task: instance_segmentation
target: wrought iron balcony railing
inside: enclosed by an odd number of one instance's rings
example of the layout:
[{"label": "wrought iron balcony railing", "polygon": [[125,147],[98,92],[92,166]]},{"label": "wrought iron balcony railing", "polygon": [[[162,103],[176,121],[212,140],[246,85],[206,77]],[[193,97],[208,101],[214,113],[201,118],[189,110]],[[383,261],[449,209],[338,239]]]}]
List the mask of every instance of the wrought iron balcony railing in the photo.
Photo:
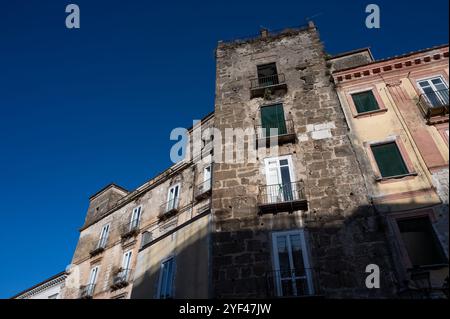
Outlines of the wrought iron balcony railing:
[{"label": "wrought iron balcony railing", "polygon": [[260,214],[286,212],[291,212],[299,210],[307,210],[308,208],[307,200],[305,194],[304,185],[303,181],[292,182],[292,183],[268,185],[259,187],[258,204]]},{"label": "wrought iron balcony railing", "polygon": [[95,255],[99,254],[105,250],[108,238],[108,236],[103,236],[105,237],[100,238],[97,243],[94,247],[90,252],[91,257],[92,256],[96,256]]},{"label": "wrought iron balcony railing", "polygon": [[266,89],[272,89],[274,90],[285,89],[287,88],[285,80],[285,74],[275,74],[270,76],[260,77],[254,78],[250,80],[251,97],[258,97],[262,96],[266,93]]},{"label": "wrought iron balcony railing", "polygon": [[428,120],[433,117],[438,116],[444,116],[449,114],[449,91],[448,89],[442,90],[431,92],[425,94],[421,94],[417,104],[422,113],[424,117]]},{"label": "wrought iron balcony railing", "polygon": [[93,297],[95,289],[96,284],[87,284],[89,285],[81,286],[80,289],[80,299],[90,299]]},{"label": "wrought iron balcony railing", "polygon": [[127,286],[130,282],[132,271],[131,269],[121,269],[116,273],[115,273],[112,279],[111,289],[119,289]]},{"label": "wrought iron balcony railing", "polygon": [[121,228],[121,238],[124,239],[135,236],[136,235],[139,233],[140,218],[135,218],[130,222],[122,225]]},{"label": "wrought iron balcony railing", "polygon": [[266,272],[267,290],[267,297],[300,297],[317,296],[321,295],[319,282],[320,274],[318,270],[313,268],[304,268],[300,269],[291,269],[277,270],[267,273]]},{"label": "wrought iron balcony railing", "polygon": [[271,138],[276,138],[278,144],[293,142],[295,141],[296,137],[295,129],[293,120],[289,119],[290,120],[285,120],[284,125],[280,125],[280,127],[276,128],[271,128],[261,125],[255,125],[255,131],[257,136],[257,140],[265,140],[266,144],[270,143]]},{"label": "wrought iron balcony railing", "polygon": [[195,198],[198,200],[203,199],[209,196],[211,192],[211,179],[209,179],[205,181],[196,186],[195,191]]},{"label": "wrought iron balcony railing", "polygon": [[180,199],[178,196],[172,199],[160,206],[160,210],[159,217],[163,219],[177,213],[179,208],[179,205]]}]

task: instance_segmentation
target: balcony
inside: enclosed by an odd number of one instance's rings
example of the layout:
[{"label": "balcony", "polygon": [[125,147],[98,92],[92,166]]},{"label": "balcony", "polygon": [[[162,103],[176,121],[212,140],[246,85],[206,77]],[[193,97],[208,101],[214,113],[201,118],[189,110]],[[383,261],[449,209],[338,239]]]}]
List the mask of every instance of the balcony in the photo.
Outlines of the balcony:
[{"label": "balcony", "polygon": [[92,299],[93,295],[94,295],[95,285],[96,284],[87,284],[89,285],[81,286],[80,289],[80,299]]},{"label": "balcony", "polygon": [[132,221],[121,226],[121,238],[124,240],[138,235],[139,233],[139,229],[140,219],[136,218],[138,219],[133,219]]},{"label": "balcony", "polygon": [[201,200],[207,198],[211,193],[211,179],[209,179],[196,186],[194,195],[196,200]]},{"label": "balcony", "polygon": [[433,120],[437,118],[447,116],[446,120],[448,121],[449,107],[449,93],[448,89],[446,90],[441,90],[437,91],[429,92],[425,94],[421,94],[417,104],[421,112],[428,123],[434,122]]},{"label": "balcony", "polygon": [[120,270],[116,273],[115,273],[112,279],[111,289],[114,290],[120,289],[125,287],[129,285],[132,271],[131,269],[118,269]]},{"label": "balcony", "polygon": [[287,212],[291,213],[295,211],[302,210],[306,211],[308,207],[307,201],[304,190],[304,185],[303,181],[299,181],[287,184],[279,184],[264,186],[260,186],[258,198],[258,206],[260,214],[267,214],[271,213],[276,214],[282,212]]},{"label": "balcony", "polygon": [[257,140],[257,145],[264,145],[269,148],[271,139],[276,139],[279,146],[286,143],[294,143],[296,140],[296,135],[294,127],[294,120],[285,120],[285,124],[284,127],[276,128],[278,129],[278,133],[274,135],[271,135],[270,128],[264,127],[261,125],[255,125],[255,129]]},{"label": "balcony", "polygon": [[97,255],[103,252],[105,249],[107,241],[107,237],[103,237],[101,238],[100,238],[96,246],[90,252],[90,256],[92,257]]},{"label": "balcony", "polygon": [[318,283],[319,273],[316,269],[310,268],[305,268],[301,269],[294,269],[278,270],[267,273],[266,272],[267,295],[268,298],[279,297],[277,298],[308,297],[318,297],[320,294],[320,286]]},{"label": "balcony", "polygon": [[177,197],[175,198],[170,200],[164,204],[160,206],[160,210],[159,217],[161,219],[165,219],[170,217],[177,213],[179,209],[179,197]]},{"label": "balcony", "polygon": [[250,86],[251,98],[264,97],[267,93],[272,94],[278,91],[282,91],[287,92],[287,87],[284,74],[273,74],[273,75],[261,77],[254,78],[250,80]]}]

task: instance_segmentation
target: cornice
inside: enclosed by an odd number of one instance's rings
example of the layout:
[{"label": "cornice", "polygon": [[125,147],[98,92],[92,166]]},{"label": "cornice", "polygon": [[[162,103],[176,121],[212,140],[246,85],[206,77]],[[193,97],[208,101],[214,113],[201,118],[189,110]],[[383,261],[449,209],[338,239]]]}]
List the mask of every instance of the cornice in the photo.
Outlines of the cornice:
[{"label": "cornice", "polygon": [[346,82],[360,80],[365,78],[369,79],[373,76],[378,76],[383,74],[387,74],[402,70],[408,71],[420,66],[429,65],[449,58],[448,46],[435,48],[413,54],[409,54],[405,56],[396,57],[389,59],[374,62],[369,64],[335,72],[333,73],[333,77],[337,85]]}]

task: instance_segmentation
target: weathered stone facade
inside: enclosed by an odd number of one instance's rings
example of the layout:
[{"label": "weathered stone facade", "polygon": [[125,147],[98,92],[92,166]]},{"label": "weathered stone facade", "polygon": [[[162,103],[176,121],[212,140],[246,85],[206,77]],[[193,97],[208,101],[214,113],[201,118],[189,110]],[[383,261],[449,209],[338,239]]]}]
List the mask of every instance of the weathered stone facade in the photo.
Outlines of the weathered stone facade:
[{"label": "weathered stone facade", "polygon": [[[433,226],[448,255],[448,132],[446,149],[442,139],[435,148],[428,138],[438,141],[448,129],[448,114],[435,126],[425,125],[416,108],[411,110],[413,91],[404,77],[399,82],[395,75],[385,84],[375,75],[369,82],[386,107],[362,118],[352,113],[347,97],[353,84],[366,86],[364,79],[380,72],[384,65],[375,67],[378,72],[352,70],[377,64],[367,48],[332,57],[326,55],[314,23],[274,34],[262,29],[261,37],[233,42],[219,42],[216,52],[216,98],[214,111],[201,121],[201,130],[188,130],[191,141],[197,132],[202,136],[201,149],[193,149],[194,156],[176,164],[131,192],[112,183],[91,197],[86,217],[62,293],[63,298],[81,298],[91,280],[93,268],[99,268],[89,298],[254,298],[276,297],[375,298],[398,297],[401,285],[406,279],[405,252],[400,249],[396,218],[402,218],[405,210],[420,216],[433,216]],[[378,176],[371,157],[367,153],[369,141],[394,137],[404,143],[406,152],[415,153],[410,165],[414,170],[399,183],[384,180]],[[282,108],[285,133],[279,135],[277,143],[266,148],[266,136],[254,129],[263,127],[263,108],[275,105]],[[370,289],[366,286],[367,266],[374,264],[381,270],[380,289]],[[116,286],[115,281],[127,252],[131,253],[127,283]],[[226,129],[242,130],[247,136],[227,139]],[[270,85],[260,73],[261,66],[268,66],[277,73],[269,75]],[[271,186],[273,162],[277,163],[277,176],[283,181]],[[264,141],[258,145],[256,161],[251,160],[248,150],[255,148],[255,140]],[[109,225],[107,240],[98,248],[105,225]],[[141,217],[135,228],[130,228],[137,207]],[[220,134],[210,139],[208,128],[216,128]],[[231,162],[222,157],[231,149],[234,157]],[[288,260],[290,264],[287,275],[280,265]],[[439,279],[444,275],[449,260],[439,270]],[[445,65],[440,55],[437,70],[441,71]],[[176,192],[176,204],[169,198]],[[275,196],[269,189],[277,185]],[[171,260],[170,268],[164,268],[167,260]],[[290,169],[282,172],[281,163]],[[402,120],[394,117],[403,112]],[[400,111],[394,114],[395,104]]]},{"label": "weathered stone facade", "polygon": [[[304,180],[308,203],[308,211],[259,216],[257,199],[259,187],[266,184],[264,168],[264,158],[260,157],[257,163],[233,164],[215,163],[212,208],[214,223],[213,246],[213,282],[214,296],[218,298],[235,297],[261,297],[274,296],[266,277],[274,271],[271,248],[271,235],[273,231],[305,229],[309,251],[314,280],[316,294],[331,297],[362,297],[391,294],[391,264],[382,225],[370,205],[361,172],[347,134],[348,130],[330,75],[323,47],[316,28],[311,24],[303,29],[286,31],[279,34],[242,42],[220,43],[217,49],[216,100],[215,112],[216,126],[224,135],[225,128],[251,128],[257,125],[260,107],[267,104],[282,103],[286,117],[293,120],[297,141],[279,147],[279,155],[291,155],[295,169],[295,180]],[[252,99],[250,93],[250,79],[255,78],[257,65],[276,63],[277,71],[285,76],[288,92]],[[373,263],[382,267],[382,289],[369,291],[364,284],[366,266]]]}]

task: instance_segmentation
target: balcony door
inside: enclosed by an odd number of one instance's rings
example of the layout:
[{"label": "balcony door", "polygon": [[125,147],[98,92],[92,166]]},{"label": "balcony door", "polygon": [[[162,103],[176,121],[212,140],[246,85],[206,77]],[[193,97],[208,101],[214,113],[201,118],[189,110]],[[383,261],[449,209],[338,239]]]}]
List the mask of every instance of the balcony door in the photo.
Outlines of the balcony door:
[{"label": "balcony door", "polygon": [[203,183],[204,191],[209,191],[211,187],[211,165],[204,167],[203,176]]},{"label": "balcony door", "polygon": [[449,93],[448,88],[446,84],[441,77],[435,77],[437,78],[432,78],[418,81],[419,86],[427,98],[432,107],[437,107],[444,106],[449,104]]},{"label": "balcony door", "polygon": [[312,271],[309,263],[304,234],[303,229],[294,231],[278,232],[272,234],[274,258],[274,272],[273,276],[275,283],[275,290],[277,297],[286,296],[302,296],[314,294],[312,279]]},{"label": "balcony door", "polygon": [[294,179],[292,160],[291,155],[287,156],[279,157],[265,159],[266,183],[266,190],[268,203],[273,203],[289,201],[296,199]]},{"label": "balcony door", "polygon": [[138,227],[139,225],[141,215],[142,207],[143,206],[139,206],[135,208],[134,208],[132,213],[130,225],[130,230],[131,230]]},{"label": "balcony door", "polygon": [[283,135],[287,133],[285,117],[283,108],[283,104],[277,104],[273,105],[261,107],[261,124],[263,131],[263,137],[268,137],[272,136],[271,129],[277,129],[277,135]]},{"label": "balcony door", "polygon": [[128,251],[123,255],[122,264],[122,280],[124,280],[124,281],[128,280],[128,276],[130,271],[131,265],[131,263],[132,251]]},{"label": "balcony door", "polygon": [[104,226],[103,227],[100,236],[100,238],[98,244],[98,248],[104,248],[106,245],[109,235],[109,231],[110,225],[108,224]]},{"label": "balcony door", "polygon": [[270,64],[259,65],[257,66],[257,70],[259,86],[262,87],[270,86],[275,85],[279,83],[278,79],[278,75],[277,68],[275,63],[268,63]]},{"label": "balcony door", "polygon": [[173,298],[173,285],[175,265],[174,264],[174,259],[175,258],[171,257],[162,262],[160,272],[158,289],[157,296],[160,299],[164,299]]},{"label": "balcony door", "polygon": [[92,268],[90,273],[89,280],[87,287],[86,293],[88,296],[92,296],[94,292],[96,281],[97,283],[97,280],[99,268],[97,265],[96,267]]},{"label": "balcony door", "polygon": [[178,207],[179,197],[180,190],[180,186],[178,183],[170,188],[168,192],[167,203],[166,211],[169,211]]}]

